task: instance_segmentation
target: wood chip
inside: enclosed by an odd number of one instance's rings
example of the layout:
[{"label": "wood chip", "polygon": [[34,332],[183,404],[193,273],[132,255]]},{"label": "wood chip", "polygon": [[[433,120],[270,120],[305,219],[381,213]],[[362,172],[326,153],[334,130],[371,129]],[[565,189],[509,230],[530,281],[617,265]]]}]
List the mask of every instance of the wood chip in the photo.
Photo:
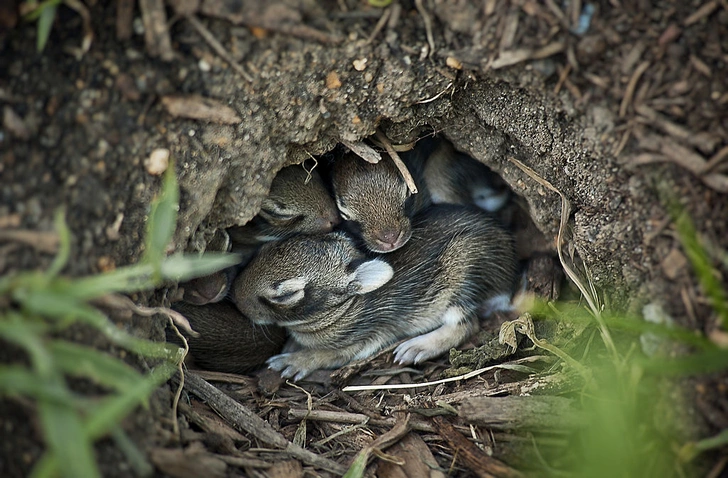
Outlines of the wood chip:
[{"label": "wood chip", "polygon": [[375,150],[370,146],[363,142],[354,142],[346,140],[342,140],[342,144],[343,144],[354,153],[361,158],[370,163],[374,164],[378,163],[381,159],[380,153]]},{"label": "wood chip", "polygon": [[130,39],[133,33],[133,20],[135,0],[117,0],[116,5],[116,40],[123,41]]},{"label": "wood chip", "polygon": [[689,26],[699,21],[703,18],[713,13],[718,6],[718,1],[712,0],[705,4],[685,19],[684,24],[685,26]]},{"label": "wood chip", "polygon": [[710,67],[699,58],[695,55],[690,54],[690,62],[693,67],[699,72],[705,76],[709,78],[713,75]]},{"label": "wood chip", "polygon": [[400,458],[404,463],[403,465],[397,465],[391,462],[381,461],[378,465],[377,476],[388,477],[417,478],[423,477],[436,478],[446,478],[445,474],[438,470],[438,464],[430,449],[424,441],[418,434],[410,432],[401,440],[390,447],[387,454]]},{"label": "wood chip", "polygon": [[175,449],[153,448],[150,453],[150,459],[159,470],[168,475],[177,478],[191,478],[201,476],[213,478],[222,478],[226,476],[227,468],[227,464],[222,460],[209,453],[203,451],[199,451],[192,453],[188,453],[181,449]]},{"label": "wood chip", "polygon": [[300,478],[304,476],[302,465],[298,460],[294,460],[277,461],[273,466],[267,469],[266,474],[267,478]]},{"label": "wood chip", "polygon": [[542,59],[561,52],[565,49],[564,43],[558,42],[554,42],[538,50],[534,50],[526,48],[500,52],[499,57],[485,66],[493,70],[511,66],[529,60]]},{"label": "wood chip", "polygon": [[225,0],[202,0],[200,11],[203,15],[224,19],[235,24],[260,28],[328,44],[339,44],[345,39],[339,35],[329,34],[303,24],[303,16],[298,10],[282,2],[260,2],[256,0],[239,0],[232,2]]},{"label": "wood chip", "polygon": [[163,0],[139,0],[139,4],[142,15],[142,19],[144,26],[144,34],[146,49],[151,56],[158,56],[165,61],[170,61],[174,59],[174,52],[171,45],[171,37],[168,29],[166,12]]},{"label": "wood chip", "polygon": [[573,400],[562,397],[552,396],[535,396],[531,397],[511,396],[504,397],[487,397],[471,398],[464,401],[458,409],[460,417],[467,417],[468,422],[497,429],[557,431],[570,430],[583,426],[586,422],[585,415],[575,408]]},{"label": "wood chip", "polygon": [[459,461],[469,468],[476,476],[484,478],[501,477],[508,478],[523,477],[521,473],[509,467],[504,463],[487,455],[483,450],[467,439],[459,432],[444,417],[433,417],[432,420],[437,430],[437,432],[448,444]]},{"label": "wood chip", "polygon": [[680,125],[672,122],[665,117],[646,105],[643,104],[635,106],[635,111],[640,115],[647,119],[646,124],[657,127],[669,135],[680,139],[696,147],[702,151],[708,153],[714,150],[721,141],[719,137],[708,134],[697,134]]},{"label": "wood chip", "polygon": [[31,136],[31,132],[23,120],[10,106],[6,105],[3,109],[3,127],[12,135],[20,140],[27,141]]},{"label": "wood chip", "polygon": [[709,159],[706,164],[703,172],[706,173],[715,170],[728,156],[728,146],[724,146],[726,147],[721,148],[718,152]]},{"label": "wood chip", "polygon": [[167,111],[173,116],[224,124],[236,124],[240,123],[241,119],[234,110],[218,101],[198,95],[178,96],[180,95],[169,95],[161,98],[162,103]]}]

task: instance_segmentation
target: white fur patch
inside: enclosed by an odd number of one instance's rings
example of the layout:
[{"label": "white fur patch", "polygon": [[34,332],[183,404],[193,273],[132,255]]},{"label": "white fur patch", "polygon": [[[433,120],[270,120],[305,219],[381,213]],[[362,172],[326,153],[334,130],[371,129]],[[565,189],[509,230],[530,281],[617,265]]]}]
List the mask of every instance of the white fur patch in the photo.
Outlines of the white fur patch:
[{"label": "white fur patch", "polygon": [[275,287],[272,287],[263,293],[265,298],[276,304],[289,307],[294,305],[301,301],[305,295],[304,289],[307,282],[304,278],[298,277],[283,281]]},{"label": "white fur patch", "polygon": [[497,195],[494,190],[488,187],[483,187],[477,188],[472,192],[473,203],[485,211],[494,212],[500,210],[506,203],[508,199],[508,193],[506,192]]},{"label": "white fur patch", "polygon": [[354,214],[347,208],[342,205],[338,199],[337,197],[336,203],[339,210],[340,214],[344,220],[351,220],[354,218]]},{"label": "white fur patch", "polygon": [[441,326],[425,334],[417,336],[402,343],[394,350],[395,362],[401,364],[417,364],[437,356],[460,344],[473,331],[473,324],[469,323],[462,309],[458,307],[449,307],[440,318],[442,322]]},{"label": "white fur patch", "polygon": [[488,317],[492,314],[499,311],[506,312],[513,310],[511,303],[511,296],[505,293],[493,297],[485,301],[481,306],[480,311],[480,315],[483,317]]},{"label": "white fur patch", "polygon": [[350,275],[351,283],[357,285],[356,293],[363,294],[376,290],[391,280],[393,276],[393,268],[386,262],[379,259],[375,259],[365,262],[358,266],[356,270]]}]

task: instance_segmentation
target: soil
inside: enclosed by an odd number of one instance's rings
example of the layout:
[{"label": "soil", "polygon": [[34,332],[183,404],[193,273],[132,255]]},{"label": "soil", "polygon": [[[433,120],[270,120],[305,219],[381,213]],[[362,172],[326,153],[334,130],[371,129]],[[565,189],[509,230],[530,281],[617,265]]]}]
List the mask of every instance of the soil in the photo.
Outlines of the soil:
[{"label": "soil", "polygon": [[[531,219],[551,242],[560,230],[561,198],[528,176],[510,158],[520,161],[562,193],[572,205],[566,250],[615,310],[641,313],[644,305],[659,306],[678,324],[710,336],[720,326],[692,272],[665,204],[675,200],[690,214],[719,274],[727,274],[728,220],[728,5],[721,1],[606,2],[531,2],[404,1],[382,9],[354,0],[267,3],[202,0],[201,5],[172,2],[168,6],[170,49],[161,41],[147,42],[139,5],[131,22],[124,21],[122,2],[88,2],[94,39],[88,52],[78,52],[84,35],[82,16],[61,5],[46,50],[37,54],[35,24],[22,23],[0,32],[0,101],[4,108],[0,136],[0,229],[53,231],[53,211],[62,206],[73,235],[72,259],[64,272],[72,277],[105,271],[139,260],[150,201],[160,188],[160,177],[149,173],[144,161],[159,147],[171,151],[181,188],[180,219],[170,251],[203,251],[217,229],[246,223],[256,214],[274,176],[281,167],[332,151],[338,143],[359,141],[381,131],[396,145],[434,132],[496,171],[528,205]],[[6,438],[0,446],[0,475],[24,476],[41,451],[39,440],[28,404],[2,400],[0,419]],[[292,440],[300,422],[286,418],[287,408],[306,408],[303,392],[284,384],[271,394],[254,386],[230,391]],[[152,408],[137,413],[125,426],[146,452],[173,447],[169,430],[169,389],[155,395]],[[708,435],[726,427],[725,375],[684,385],[695,402],[694,422]],[[0,274],[47,267],[54,256],[36,244],[0,239]],[[379,410],[375,394],[354,395],[353,401],[331,391],[345,381],[313,387],[319,407],[346,411]],[[215,101],[217,113],[227,106],[238,119],[230,123],[204,115],[190,120],[165,106],[176,98],[194,95]],[[388,394],[387,410],[416,408],[422,403],[469,390],[467,385],[449,385],[431,394]],[[109,441],[99,447],[104,476],[129,476],[125,458]],[[391,424],[351,438],[346,447],[329,451],[329,457],[347,465],[360,447],[391,428]],[[195,24],[202,24],[252,79],[248,81],[203,38]],[[453,451],[426,433],[425,441],[446,468]],[[318,422],[308,436],[311,442],[341,430],[341,424]],[[133,297],[138,303],[167,304],[172,289]],[[163,336],[163,320],[144,321],[139,333],[160,340]],[[13,24],[14,11],[2,9],[0,27]],[[171,5],[196,12],[192,19],[177,15]],[[426,369],[425,377],[439,374],[445,360]],[[404,383],[412,377],[406,371],[393,379]],[[374,28],[384,13],[388,19],[379,32]],[[467,475],[466,466],[458,464],[457,473]],[[508,462],[508,446],[498,456]]]}]

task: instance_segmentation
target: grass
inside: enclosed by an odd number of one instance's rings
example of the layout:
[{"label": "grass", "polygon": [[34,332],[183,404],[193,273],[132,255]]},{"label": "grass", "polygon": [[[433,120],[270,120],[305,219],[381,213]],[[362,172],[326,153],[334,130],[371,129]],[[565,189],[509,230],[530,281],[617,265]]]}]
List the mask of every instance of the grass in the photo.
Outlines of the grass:
[{"label": "grass", "polygon": [[[538,304],[533,311],[534,316],[569,323],[589,324],[581,340],[561,349],[559,353],[569,357],[564,366],[570,368],[570,363],[577,362],[581,386],[577,396],[590,419],[589,425],[570,436],[568,453],[540,453],[544,458],[543,468],[548,476],[629,477],[673,477],[696,476],[702,469],[696,459],[702,453],[728,445],[728,429],[714,436],[691,442],[695,428],[688,418],[692,400],[686,393],[690,388],[689,382],[710,373],[725,373],[728,369],[728,351],[695,331],[681,328],[673,324],[647,322],[640,317],[632,317],[572,304]],[[728,301],[723,284],[686,213],[674,209],[673,219],[684,250],[689,259],[698,282],[711,304],[715,315],[725,327],[728,322]],[[641,338],[657,345],[651,355],[643,353],[639,346]],[[593,341],[586,340],[591,332],[602,339]],[[593,293],[593,288],[582,285],[579,290]],[[598,298],[594,294],[588,302],[598,304]]]},{"label": "grass", "polygon": [[[175,231],[179,192],[173,166],[169,167],[163,181],[161,192],[152,204],[147,225],[145,255],[140,263],[95,276],[73,279],[60,275],[70,256],[71,236],[61,210],[56,215],[55,222],[60,241],[59,252],[46,271],[25,271],[0,278],[0,304],[9,304],[0,310],[0,338],[22,350],[27,358],[26,363],[0,364],[0,395],[32,403],[36,409],[46,446],[45,454],[35,466],[31,476],[98,477],[100,473],[92,444],[101,438],[109,436],[126,455],[139,474],[150,474],[152,469],[119,425],[124,418],[147,401],[152,392],[173,374],[182,358],[181,349],[172,345],[139,339],[117,328],[91,301],[116,293],[130,293],[156,288],[165,280],[181,281],[213,272],[234,264],[237,257],[226,254],[207,255],[202,257],[178,255],[167,257],[165,251]],[[104,336],[112,344],[150,360],[157,365],[144,375],[121,360],[102,351],[63,339],[63,331],[73,324],[85,324]],[[91,381],[107,391],[102,397],[88,397],[77,393],[69,386],[68,377],[80,377]]]}]

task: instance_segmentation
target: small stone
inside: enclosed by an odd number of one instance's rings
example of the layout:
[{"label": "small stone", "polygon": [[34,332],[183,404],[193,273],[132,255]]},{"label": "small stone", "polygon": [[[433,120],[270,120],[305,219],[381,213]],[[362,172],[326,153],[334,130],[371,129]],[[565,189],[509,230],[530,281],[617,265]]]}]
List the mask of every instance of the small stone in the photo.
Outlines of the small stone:
[{"label": "small stone", "polygon": [[451,68],[458,70],[462,70],[462,62],[456,58],[449,56],[446,59],[446,65]]},{"label": "small stone", "polygon": [[674,281],[678,276],[687,266],[687,258],[675,247],[663,260],[661,264],[663,271],[668,278]]},{"label": "small stone", "polygon": [[355,70],[359,71],[363,71],[366,67],[367,63],[367,58],[362,58],[353,61],[353,65]]},{"label": "small stone", "polygon": [[154,175],[160,175],[165,172],[169,165],[169,161],[170,151],[165,148],[160,148],[153,151],[148,158],[145,159],[144,166],[148,173]]},{"label": "small stone", "polygon": [[335,89],[339,88],[343,85],[342,84],[337,73],[335,71],[331,71],[327,76],[325,81],[327,89]]},{"label": "small stone", "polygon": [[204,59],[200,59],[202,60],[199,60],[198,65],[199,69],[203,72],[208,72],[211,70],[211,66],[209,62]]},{"label": "small stone", "polygon": [[360,124],[361,122],[361,120],[359,116],[357,115],[352,118],[352,124]]}]

